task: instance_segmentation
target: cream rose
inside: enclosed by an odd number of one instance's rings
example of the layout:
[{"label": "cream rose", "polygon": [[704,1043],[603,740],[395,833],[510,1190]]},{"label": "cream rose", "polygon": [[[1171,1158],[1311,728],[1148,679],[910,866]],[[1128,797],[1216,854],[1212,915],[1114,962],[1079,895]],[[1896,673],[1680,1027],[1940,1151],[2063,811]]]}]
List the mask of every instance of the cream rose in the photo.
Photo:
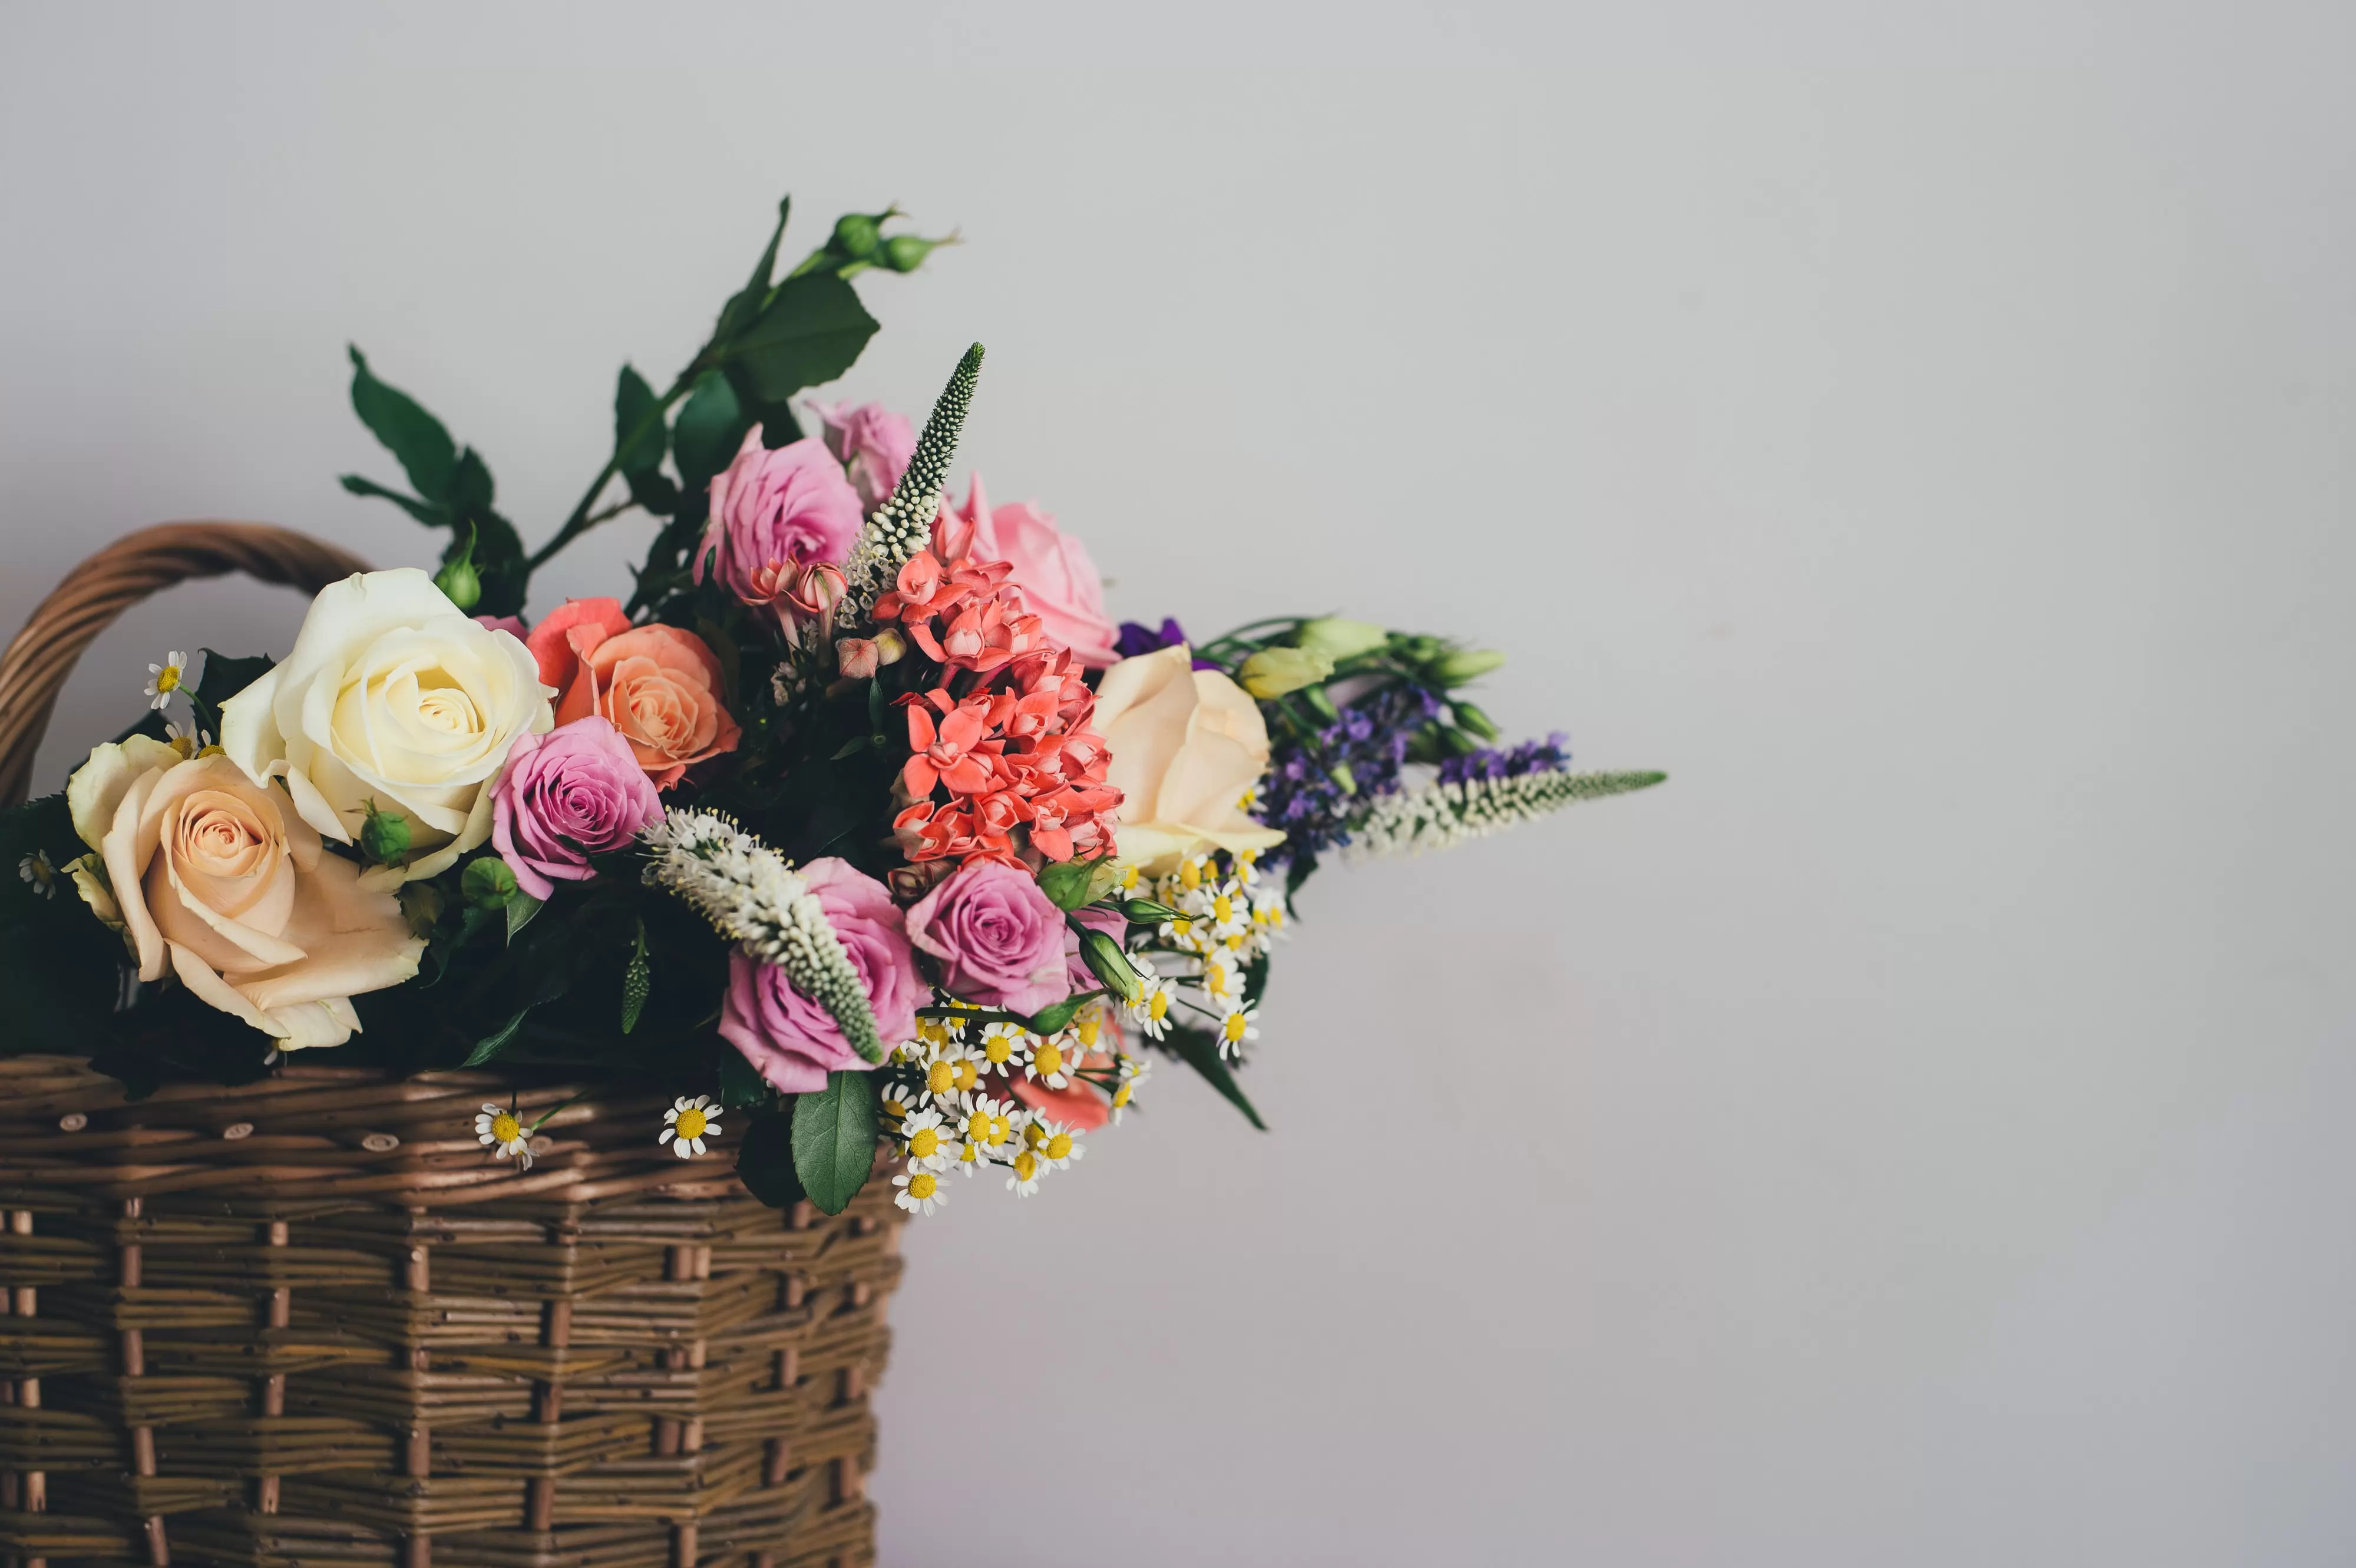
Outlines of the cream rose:
[{"label": "cream rose", "polygon": [[1191,650],[1183,644],[1115,663],[1103,676],[1097,696],[1093,722],[1110,753],[1106,783],[1123,791],[1118,840],[1120,859],[1158,874],[1173,868],[1180,858],[1212,847],[1230,851],[1269,848],[1283,841],[1283,832],[1263,827],[1246,815],[1240,802],[1267,769],[1271,747],[1258,707],[1232,679],[1215,670],[1193,671]]},{"label": "cream rose", "polygon": [[490,784],[517,737],[552,728],[551,691],[541,685],[533,655],[511,634],[485,627],[461,613],[421,570],[402,569],[354,575],[318,592],[287,659],[222,705],[220,746],[256,784],[281,776],[300,817],[326,837],[353,843],[370,805],[407,819],[412,854],[405,867],[372,867],[362,873],[363,885],[382,889],[440,872],[489,837],[492,815]]},{"label": "cream rose", "polygon": [[169,967],[197,997],[274,1038],[280,1049],[341,1044],[359,1027],[350,997],[401,983],[415,975],[424,943],[412,933],[392,894],[363,888],[359,866],[326,852],[317,831],[285,809],[286,798],[217,753],[187,762],[170,744],[135,737],[97,747],[69,784],[69,805],[78,835],[97,852],[105,880],[78,875],[77,884],[102,918],[121,925],[143,981],[161,980]]}]

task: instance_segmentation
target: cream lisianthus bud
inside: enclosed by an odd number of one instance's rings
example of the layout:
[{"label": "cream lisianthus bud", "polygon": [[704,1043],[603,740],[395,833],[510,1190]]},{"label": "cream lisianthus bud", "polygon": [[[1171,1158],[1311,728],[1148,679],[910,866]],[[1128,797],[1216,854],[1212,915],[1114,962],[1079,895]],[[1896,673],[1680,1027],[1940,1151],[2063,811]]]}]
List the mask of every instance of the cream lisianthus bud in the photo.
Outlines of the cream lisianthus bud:
[{"label": "cream lisianthus bud", "polygon": [[1334,667],[1332,658],[1310,649],[1280,646],[1261,649],[1248,657],[1238,670],[1241,684],[1254,698],[1269,699],[1321,682],[1332,675]]},{"label": "cream lisianthus bud", "polygon": [[1382,627],[1367,623],[1337,617],[1323,617],[1304,623],[1296,635],[1297,645],[1302,649],[1318,653],[1336,663],[1385,646],[1388,635]]}]

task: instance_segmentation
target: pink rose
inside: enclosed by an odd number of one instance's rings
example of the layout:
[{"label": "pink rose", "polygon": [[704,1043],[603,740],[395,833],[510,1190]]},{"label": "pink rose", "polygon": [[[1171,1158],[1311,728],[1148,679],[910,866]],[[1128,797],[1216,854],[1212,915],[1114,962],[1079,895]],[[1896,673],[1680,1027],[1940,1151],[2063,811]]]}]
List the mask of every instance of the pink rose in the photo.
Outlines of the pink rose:
[{"label": "pink rose", "polygon": [[761,427],[754,427],[730,467],[711,481],[709,522],[697,548],[694,576],[700,583],[709,568],[729,591],[747,604],[770,605],[800,579],[800,568],[844,560],[863,522],[860,498],[840,464],[817,440],[804,439],[771,452],[761,445]]},{"label": "pink rose", "polygon": [[520,641],[528,638],[529,629],[527,623],[520,616],[511,615],[497,616],[477,615],[471,618],[488,630],[507,632]]},{"label": "pink rose", "polygon": [[1087,667],[1105,667],[1118,661],[1116,628],[1104,613],[1101,576],[1080,540],[1057,531],[1051,516],[1024,502],[990,509],[979,475],[970,480],[969,497],[961,513],[945,502],[936,528],[937,554],[946,561],[968,554],[977,560],[1002,560],[1012,564],[1011,581],[1022,587],[1024,607],[1040,617],[1048,638],[1074,651]]},{"label": "pink rose", "polygon": [[879,508],[896,487],[913,455],[917,440],[908,419],[878,404],[826,406],[811,403],[806,406],[822,421],[824,444],[846,469],[866,512]]},{"label": "pink rose", "polygon": [[1032,1014],[1068,995],[1071,989],[1064,957],[1064,916],[1027,872],[996,861],[976,859],[942,881],[906,912],[907,935],[916,946],[942,960],[945,986],[961,1000]]},{"label": "pink rose", "polygon": [[[739,952],[733,953],[719,1031],[773,1087],[785,1093],[823,1089],[830,1071],[866,1071],[869,1066],[847,1043],[835,1019],[824,1007],[793,988],[783,970]],[[816,894],[870,1001],[880,1037],[888,1046],[914,1036],[916,1008],[928,999],[929,988],[917,971],[902,915],[886,887],[838,858],[824,858],[799,869],[805,884]]]},{"label": "pink rose", "polygon": [[584,880],[591,877],[590,856],[626,849],[642,828],[663,814],[659,793],[630,745],[608,720],[594,714],[546,733],[518,738],[494,786],[492,841],[523,891],[543,901],[554,893],[553,880]]}]

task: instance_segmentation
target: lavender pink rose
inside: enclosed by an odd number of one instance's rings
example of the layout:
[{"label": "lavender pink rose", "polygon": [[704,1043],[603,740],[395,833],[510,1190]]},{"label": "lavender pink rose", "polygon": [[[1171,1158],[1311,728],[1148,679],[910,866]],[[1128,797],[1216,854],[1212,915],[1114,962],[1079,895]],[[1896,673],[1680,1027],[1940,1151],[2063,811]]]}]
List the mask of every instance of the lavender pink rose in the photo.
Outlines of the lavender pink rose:
[{"label": "lavender pink rose", "polygon": [[[822,1006],[793,988],[783,970],[738,952],[733,953],[719,1031],[773,1087],[785,1093],[823,1089],[830,1071],[864,1071],[869,1065],[849,1046],[834,1019]],[[914,1036],[916,1008],[929,998],[929,988],[918,973],[901,912],[886,887],[836,857],[807,863],[798,872],[819,903],[867,993],[881,1040],[892,1044]]]},{"label": "lavender pink rose", "polygon": [[1066,928],[1062,912],[1047,898],[1029,873],[995,861],[974,861],[943,880],[906,912],[908,940],[941,961],[945,987],[965,1001],[1028,1014],[1066,997],[1071,989],[1065,953]]},{"label": "lavender pink rose", "polygon": [[492,843],[514,873],[519,888],[543,901],[552,894],[554,880],[584,880],[593,875],[589,858],[626,848],[642,828],[663,814],[658,791],[626,741],[606,719],[592,715],[541,734],[518,737],[494,786]]},{"label": "lavender pink rose", "polygon": [[817,440],[806,439],[772,451],[763,448],[760,426],[754,427],[730,467],[711,481],[709,522],[696,550],[695,577],[700,582],[710,570],[739,600],[754,604],[770,604],[800,568],[844,560],[862,524],[861,499],[835,457]]},{"label": "lavender pink rose", "polygon": [[814,403],[809,406],[824,424],[822,437],[828,449],[843,464],[865,510],[878,509],[896,487],[913,456],[917,439],[909,420],[878,403],[853,406],[846,403],[830,408]]}]

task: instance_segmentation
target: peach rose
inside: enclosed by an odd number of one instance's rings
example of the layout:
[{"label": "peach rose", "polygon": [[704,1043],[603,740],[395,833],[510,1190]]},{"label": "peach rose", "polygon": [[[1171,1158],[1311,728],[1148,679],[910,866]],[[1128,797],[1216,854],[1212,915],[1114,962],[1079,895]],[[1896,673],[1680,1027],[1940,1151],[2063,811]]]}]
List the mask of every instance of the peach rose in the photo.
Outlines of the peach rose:
[{"label": "peach rose", "polygon": [[275,788],[251,781],[235,763],[218,753],[187,761],[169,744],[137,737],[97,747],[69,784],[69,805],[77,833],[99,853],[106,886],[77,879],[100,917],[121,924],[143,981],[162,980],[168,967],[198,998],[273,1037],[281,1050],[341,1044],[360,1027],[349,997],[402,983],[416,974],[423,948],[391,893],[363,888],[358,864],[324,852],[321,837]]},{"label": "peach rose", "polygon": [[541,681],[559,689],[554,720],[559,727],[594,713],[609,719],[659,788],[672,788],[691,765],[737,748],[741,729],[722,704],[723,677],[719,661],[701,637],[662,624],[634,627],[614,598],[568,601],[535,627],[527,644],[538,663]]},{"label": "peach rose", "polygon": [[1121,859],[1159,874],[1173,868],[1182,857],[1209,849],[1267,848],[1283,841],[1284,834],[1250,819],[1240,802],[1268,768],[1271,747],[1258,706],[1231,678],[1215,670],[1193,670],[1190,648],[1181,644],[1115,663],[1098,687],[1093,722],[1110,753],[1106,783],[1123,791],[1118,837]]}]

